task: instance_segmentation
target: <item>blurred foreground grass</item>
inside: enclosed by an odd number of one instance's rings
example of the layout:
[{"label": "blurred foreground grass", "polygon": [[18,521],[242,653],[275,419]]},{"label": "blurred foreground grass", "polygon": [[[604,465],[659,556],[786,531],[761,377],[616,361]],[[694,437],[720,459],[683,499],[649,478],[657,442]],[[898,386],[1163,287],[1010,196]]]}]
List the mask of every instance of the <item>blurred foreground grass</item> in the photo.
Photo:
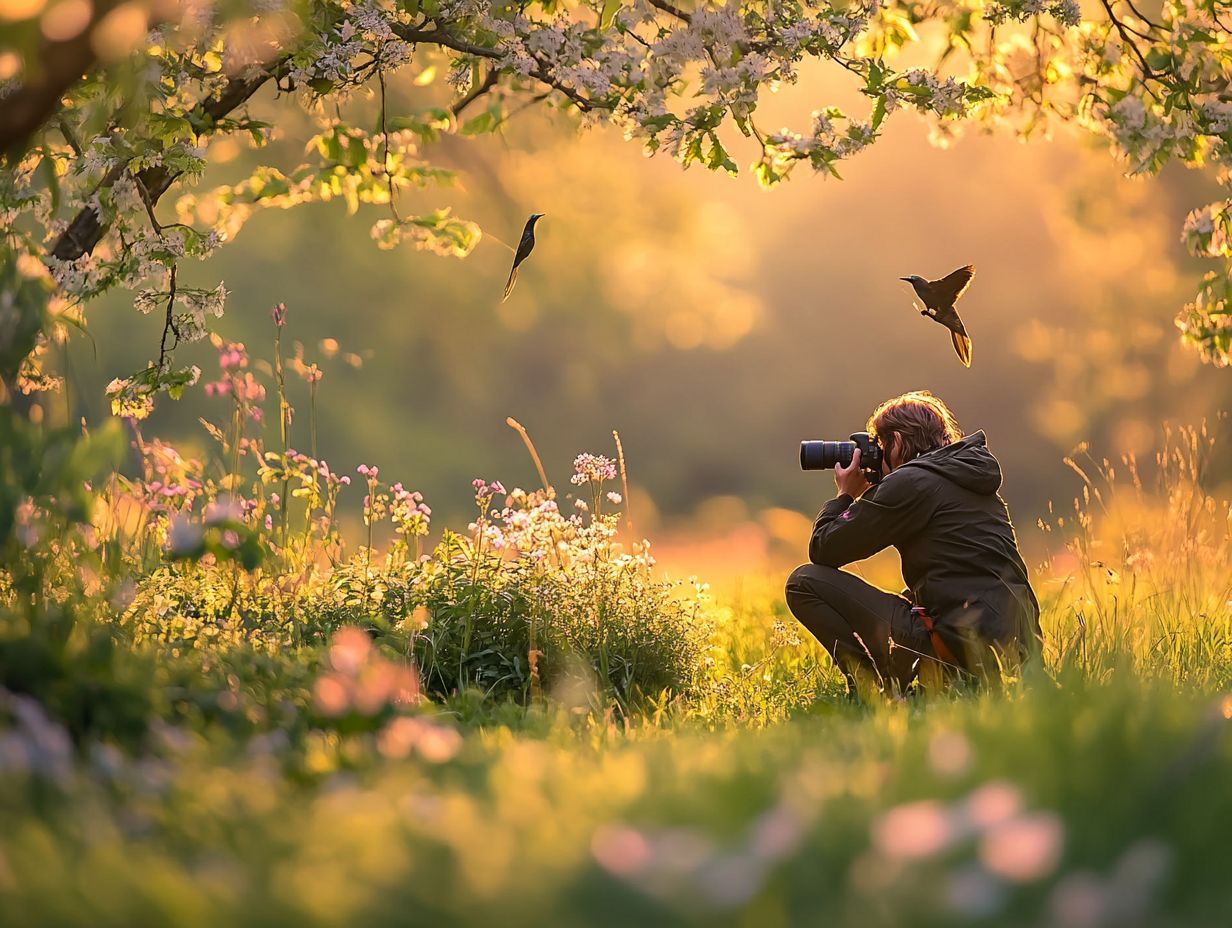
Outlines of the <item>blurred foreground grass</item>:
[{"label": "blurred foreground grass", "polygon": [[514,729],[490,724],[474,728],[458,743],[425,727],[407,759],[392,760],[371,747],[323,739],[308,762],[331,766],[336,751],[348,753],[351,769],[307,778],[284,771],[276,742],[228,750],[176,732],[158,756],[130,762],[102,751],[57,779],[8,784],[3,794],[0,888],[5,924],[579,924],[1124,925],[1213,925],[1227,923],[1226,825],[1232,813],[1232,701],[1124,677],[1113,684],[1040,686],[1024,694],[862,709],[827,705],[803,718],[759,730],[634,723],[629,728],[532,712]]}]

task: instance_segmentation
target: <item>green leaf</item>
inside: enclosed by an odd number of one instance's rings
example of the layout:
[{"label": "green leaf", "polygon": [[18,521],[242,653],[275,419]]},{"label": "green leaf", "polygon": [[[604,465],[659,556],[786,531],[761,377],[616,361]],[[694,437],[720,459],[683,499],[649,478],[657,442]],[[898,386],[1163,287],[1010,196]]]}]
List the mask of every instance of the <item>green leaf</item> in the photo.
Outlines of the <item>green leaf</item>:
[{"label": "green leaf", "polygon": [[712,133],[710,137],[712,145],[710,153],[707,159],[707,167],[712,170],[723,170],[735,177],[738,173],[738,167],[723,146],[716,134]]},{"label": "green leaf", "polygon": [[469,136],[481,134],[493,131],[499,124],[500,120],[497,111],[487,110],[468,121],[462,126],[461,134]]},{"label": "green leaf", "polygon": [[347,148],[347,156],[346,163],[356,169],[362,168],[367,162],[368,158],[368,150],[362,137],[352,136],[347,138],[346,144]]},{"label": "green leaf", "polygon": [[388,120],[386,125],[389,131],[412,131],[424,141],[434,141],[451,125],[451,117],[448,111],[439,107],[433,107],[420,112],[394,117]]},{"label": "green leaf", "polygon": [[61,190],[54,157],[46,154],[40,161],[35,171],[36,175],[42,179],[49,192],[53,210],[58,209],[61,203]]},{"label": "green leaf", "polygon": [[616,15],[623,6],[622,0],[605,0],[604,4],[601,11],[599,27],[601,31],[609,29]]},{"label": "green leaf", "polygon": [[760,186],[765,189],[770,189],[783,179],[783,175],[775,171],[767,159],[762,159],[755,163],[753,167],[753,173]]},{"label": "green leaf", "polygon": [[871,128],[875,131],[879,129],[886,115],[887,107],[885,95],[882,95],[877,98],[872,111],[871,120]]},{"label": "green leaf", "polygon": [[869,71],[864,90],[865,93],[871,95],[877,93],[883,85],[884,79],[887,69],[883,66],[879,60],[873,59],[868,62]]}]

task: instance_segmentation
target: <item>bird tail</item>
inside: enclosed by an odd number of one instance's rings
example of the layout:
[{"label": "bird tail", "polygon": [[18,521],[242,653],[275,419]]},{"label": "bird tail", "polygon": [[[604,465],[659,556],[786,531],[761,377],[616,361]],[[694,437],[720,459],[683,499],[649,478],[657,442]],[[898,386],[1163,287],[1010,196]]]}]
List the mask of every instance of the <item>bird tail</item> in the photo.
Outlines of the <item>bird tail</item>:
[{"label": "bird tail", "polygon": [[952,341],[957,354],[965,367],[970,368],[972,356],[972,344],[970,338],[965,334],[952,331]]},{"label": "bird tail", "polygon": [[518,270],[516,266],[511,271],[510,275],[504,289],[502,300],[502,302],[506,301],[509,297],[515,285],[518,274]]}]

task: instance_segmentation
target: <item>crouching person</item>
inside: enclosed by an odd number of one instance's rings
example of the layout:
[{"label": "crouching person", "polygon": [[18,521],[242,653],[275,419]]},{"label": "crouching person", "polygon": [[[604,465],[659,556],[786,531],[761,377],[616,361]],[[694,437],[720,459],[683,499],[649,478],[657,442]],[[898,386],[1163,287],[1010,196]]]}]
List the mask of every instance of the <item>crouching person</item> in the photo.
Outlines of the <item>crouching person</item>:
[{"label": "crouching person", "polygon": [[[1003,672],[1017,673],[1024,662],[1038,659],[1040,640],[1039,612],[1006,505],[998,493],[1003,477],[997,460],[987,448],[983,431],[963,438],[950,408],[929,392],[915,392],[884,402],[869,419],[868,430],[883,450],[878,483],[869,483],[857,449],[849,466],[835,465],[837,496],[823,507],[815,523],[809,547],[809,563],[794,570],[786,584],[786,598],[793,615],[827,649],[852,686],[867,680],[882,689],[904,691],[922,671],[931,679],[997,681]],[[839,568],[872,555],[891,545],[898,550],[908,589],[901,595],[884,591]]]}]

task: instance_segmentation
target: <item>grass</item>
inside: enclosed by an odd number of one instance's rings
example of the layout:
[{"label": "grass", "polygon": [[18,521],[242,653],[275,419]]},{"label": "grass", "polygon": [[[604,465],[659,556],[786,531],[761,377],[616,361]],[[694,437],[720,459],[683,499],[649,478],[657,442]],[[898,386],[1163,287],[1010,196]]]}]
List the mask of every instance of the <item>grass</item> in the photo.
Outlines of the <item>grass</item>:
[{"label": "grass", "polygon": [[[1052,552],[1035,572],[1046,638],[1044,668],[1000,691],[849,701],[840,675],[785,611],[779,576],[747,576],[718,594],[662,579],[645,544],[622,537],[620,512],[604,493],[616,462],[578,458],[584,514],[563,515],[564,493],[511,491],[477,480],[476,523],[421,553],[429,513],[417,497],[366,468],[365,544],[350,551],[335,526],[345,481],[306,456],[266,451],[243,434],[246,409],[239,404],[216,472],[155,442],[139,443],[148,469],[143,479],[105,484],[86,528],[73,527],[89,503],[55,488],[80,488],[93,452],[23,454],[21,493],[0,473],[0,503],[16,502],[0,578],[0,910],[7,925],[432,923],[450,925],[896,925],[1209,926],[1227,919],[1225,825],[1232,808],[1232,524],[1228,500],[1211,490],[1202,468],[1213,440],[1203,429],[1169,434],[1147,482],[1136,462],[1072,461],[1085,480],[1082,498],[1035,528]],[[380,551],[371,540],[380,527],[394,539]]]}]

